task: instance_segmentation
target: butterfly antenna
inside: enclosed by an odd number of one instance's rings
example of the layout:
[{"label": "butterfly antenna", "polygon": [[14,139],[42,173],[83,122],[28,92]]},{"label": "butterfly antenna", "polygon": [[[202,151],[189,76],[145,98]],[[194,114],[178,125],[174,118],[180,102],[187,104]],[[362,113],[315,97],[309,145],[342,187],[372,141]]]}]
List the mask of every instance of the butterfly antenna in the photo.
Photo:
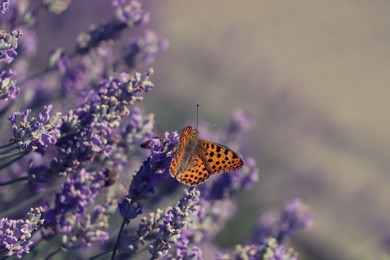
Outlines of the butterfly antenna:
[{"label": "butterfly antenna", "polygon": [[198,129],[198,116],[199,104],[197,104],[196,115],[196,129]]}]

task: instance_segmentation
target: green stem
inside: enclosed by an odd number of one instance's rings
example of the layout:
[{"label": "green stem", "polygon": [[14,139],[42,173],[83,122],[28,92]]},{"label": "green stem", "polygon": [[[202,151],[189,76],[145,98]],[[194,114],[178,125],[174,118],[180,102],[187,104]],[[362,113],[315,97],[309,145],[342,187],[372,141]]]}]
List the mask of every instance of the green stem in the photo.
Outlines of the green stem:
[{"label": "green stem", "polygon": [[10,165],[24,156],[29,152],[24,152],[20,154],[20,155],[9,161],[4,164],[0,165],[0,170],[5,168],[9,166]]},{"label": "green stem", "polygon": [[124,218],[120,228],[118,235],[113,251],[111,258],[111,260],[114,260],[115,258],[116,252],[118,248],[120,238],[122,234],[126,221]]},{"label": "green stem", "polygon": [[25,176],[23,177],[22,177],[8,181],[4,182],[0,182],[0,186],[4,186],[15,183],[15,182],[24,181],[28,180],[28,178],[29,177]]}]

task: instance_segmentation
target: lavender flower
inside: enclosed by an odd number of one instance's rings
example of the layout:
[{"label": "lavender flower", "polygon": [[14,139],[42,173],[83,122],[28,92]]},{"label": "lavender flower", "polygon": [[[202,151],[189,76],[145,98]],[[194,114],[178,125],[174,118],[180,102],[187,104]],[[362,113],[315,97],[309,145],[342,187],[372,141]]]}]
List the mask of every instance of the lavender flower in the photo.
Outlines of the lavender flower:
[{"label": "lavender flower", "polygon": [[69,174],[63,186],[61,193],[56,193],[56,209],[60,212],[66,212],[71,211],[75,214],[84,214],[89,204],[89,202],[93,201],[98,194],[100,190],[103,185],[103,181],[105,180],[105,176],[103,172],[94,173],[92,174],[83,169],[78,172],[73,174]]},{"label": "lavender flower", "polygon": [[142,94],[153,88],[153,84],[148,80],[152,72],[151,70],[143,75],[137,73],[133,76],[124,73],[120,75],[119,79],[110,78],[102,82],[98,87],[98,93],[94,93],[87,97],[86,102],[79,108],[75,110],[70,110],[67,115],[63,117],[63,123],[61,127],[61,132],[63,136],[57,145],[59,150],[59,155],[52,161],[51,166],[59,175],[64,174],[68,169],[77,168],[79,164],[84,164],[92,161],[99,156],[106,158],[112,153],[113,149],[111,139],[113,130],[119,126],[122,120],[130,114],[129,108],[137,101],[142,100]]},{"label": "lavender flower", "polygon": [[263,259],[268,260],[277,260],[281,259],[290,260],[297,260],[298,258],[297,254],[293,249],[285,247],[284,245],[280,244],[278,244],[276,240],[271,238],[267,240],[266,239],[265,243],[265,247],[262,251],[263,255]]},{"label": "lavender flower", "polygon": [[129,47],[124,48],[122,56],[124,56],[124,60],[128,67],[132,68],[138,65],[144,65],[142,64],[148,65],[154,62],[156,54],[160,52],[165,51],[168,47],[168,41],[165,39],[159,38],[155,32],[148,30],[143,33],[143,35],[137,38],[133,39]]},{"label": "lavender flower", "polygon": [[77,216],[69,214],[60,223],[64,232],[62,232],[62,243],[65,248],[87,248],[91,246],[93,242],[106,242],[109,238],[108,228],[109,226],[108,219],[115,211],[116,200],[112,200],[107,202],[102,205],[96,205],[90,214],[86,214],[83,218],[78,219]]},{"label": "lavender flower", "polygon": [[[48,220],[46,227],[52,230],[49,234],[55,233],[55,229],[62,234],[64,247],[68,248],[79,247],[89,247],[91,239],[84,238],[76,241],[70,238],[79,232],[85,231],[84,223],[90,223],[87,208],[92,204],[105,187],[111,185],[115,171],[108,168],[92,171],[91,163],[100,161],[101,165],[107,165],[117,146],[125,142],[118,142],[112,133],[128,115],[133,128],[132,134],[141,137],[140,131],[145,131],[145,126],[149,121],[133,121],[140,119],[135,116],[141,112],[136,108],[132,117],[129,108],[138,100],[142,99],[141,94],[153,87],[153,84],[148,80],[152,70],[143,75],[137,73],[132,77],[127,74],[122,74],[118,80],[110,79],[102,82],[98,87],[98,92],[88,96],[86,102],[78,109],[70,112],[65,117],[61,128],[64,138],[59,140],[59,156],[52,161],[52,170],[68,176],[61,192],[57,193],[55,206],[45,215]],[[104,240],[109,237],[100,231],[93,240]],[[88,167],[88,172],[83,166]],[[71,162],[71,164],[61,164],[66,163]]]},{"label": "lavender flower", "polygon": [[177,133],[166,133],[164,141],[157,140],[155,139],[150,141],[151,149],[151,154],[143,163],[140,169],[135,175],[129,187],[128,194],[118,205],[120,213],[124,219],[133,219],[142,213],[142,209],[141,200],[146,199],[150,193],[154,192],[154,187],[158,184],[164,173],[166,176],[167,174],[170,162],[173,156],[173,149],[178,141],[178,137]]},{"label": "lavender flower", "polygon": [[153,259],[154,258],[159,258],[167,254],[170,247],[177,241],[180,236],[182,230],[185,229],[190,221],[192,214],[197,211],[197,204],[200,193],[194,189],[188,190],[190,191],[185,191],[185,195],[182,197],[176,207],[168,209],[166,211],[162,222],[159,226],[159,231],[156,238],[154,243],[148,247]]},{"label": "lavender flower", "polygon": [[136,0],[114,0],[113,5],[116,9],[116,16],[118,20],[130,26],[138,25],[147,23],[149,20],[149,14],[144,11],[140,2]]},{"label": "lavender flower", "polygon": [[279,216],[273,212],[268,212],[262,215],[259,219],[253,235],[253,241],[260,243],[264,239],[268,237],[273,237],[277,239],[278,243],[283,242],[285,238],[289,236],[294,232],[299,229],[306,229],[311,227],[313,222],[312,217],[312,210],[299,199],[295,199],[286,204],[286,205]]},{"label": "lavender flower", "polygon": [[130,122],[122,128],[121,133],[126,143],[130,145],[134,145],[138,146],[147,141],[152,139],[153,137],[154,118],[154,114],[143,115],[141,110],[137,107],[134,107],[130,112],[129,119]]},{"label": "lavender flower", "polygon": [[[297,260],[298,258],[296,253],[290,248],[286,248],[285,246],[278,244],[275,239],[270,238],[264,241],[263,245],[247,245],[245,246],[241,245],[237,245],[232,253],[233,259],[248,259],[253,260],[257,259],[270,260]],[[215,259],[225,259],[222,257],[227,257],[228,255],[219,254]]]},{"label": "lavender flower", "polygon": [[30,247],[33,243],[31,240],[33,233],[40,228],[43,223],[43,219],[41,219],[41,215],[44,210],[39,207],[30,210],[25,219],[13,220],[6,218],[0,218],[0,256],[11,256],[15,255],[20,259],[25,253],[29,253]]},{"label": "lavender flower", "polygon": [[[24,61],[37,55],[38,51],[38,40],[37,36],[35,32],[29,28],[25,27],[21,29],[23,33],[19,40],[18,41],[18,52],[22,57],[23,58],[19,59]],[[26,69],[21,66],[18,66],[17,69],[18,69],[18,73],[22,74],[23,77],[25,77]]]},{"label": "lavender flower", "polygon": [[4,27],[2,28],[9,28],[13,30],[22,28],[26,26],[31,27],[35,24],[36,20],[36,15],[38,14],[34,8],[39,8],[39,6],[36,6],[29,1],[8,1],[8,11],[4,14],[0,16],[0,22]]},{"label": "lavender flower", "polygon": [[174,244],[177,242],[183,230],[185,230],[191,221],[191,217],[198,209],[197,205],[200,193],[193,188],[189,190],[186,190],[184,195],[174,208],[168,207],[164,212],[161,210],[157,210],[156,213],[151,213],[149,218],[142,218],[139,226],[135,234],[133,234],[129,231],[125,232],[121,240],[120,249],[130,254],[130,256],[135,254],[145,242],[149,241],[153,242],[149,246],[149,252],[152,256],[152,259],[157,259],[167,254],[169,249]]},{"label": "lavender flower", "polygon": [[54,116],[49,116],[53,106],[51,105],[43,107],[43,112],[39,114],[37,118],[33,117],[29,119],[28,118],[32,110],[29,109],[23,112],[14,112],[10,118],[12,129],[13,134],[14,138],[10,141],[13,143],[17,143],[19,149],[26,152],[31,151],[36,151],[43,153],[47,149],[49,145],[55,144],[60,135],[61,113],[58,113]]},{"label": "lavender flower", "polygon": [[189,227],[181,236],[181,239],[190,241],[189,242],[193,245],[203,246],[207,241],[211,241],[214,236],[224,227],[226,223],[236,212],[237,208],[235,204],[229,199],[221,200],[209,201],[204,199],[200,199],[199,204],[199,209],[196,215]]},{"label": "lavender flower", "polygon": [[63,74],[66,72],[70,65],[70,59],[66,54],[63,49],[64,48],[58,48],[54,50],[53,49],[50,53],[49,60],[49,67],[52,68],[57,68],[55,69],[61,73],[59,74]]},{"label": "lavender flower", "polygon": [[281,221],[285,227],[284,234],[280,233],[278,237],[278,241],[283,241],[284,237],[289,235],[296,230],[301,229],[306,229],[310,228],[313,224],[313,219],[312,210],[305,204],[299,199],[294,199],[287,204],[284,208],[281,214]]},{"label": "lavender flower", "polygon": [[312,222],[311,210],[299,200],[295,199],[287,204],[279,217],[272,213],[266,213],[260,218],[256,227],[255,227],[252,241],[246,245],[237,245],[235,249],[231,252],[219,253],[216,255],[216,259],[227,259],[231,256],[236,259],[266,259],[273,260],[286,259],[297,260],[298,258],[296,253],[290,248],[285,247],[282,243],[284,239],[295,231],[300,228],[307,228],[311,226]]},{"label": "lavender flower", "polygon": [[1,14],[5,14],[8,11],[9,7],[9,0],[0,0],[0,12]]},{"label": "lavender flower", "polygon": [[109,40],[116,39],[123,30],[127,28],[140,25],[148,22],[148,14],[143,11],[142,6],[140,2],[136,0],[118,0],[113,2],[113,4],[116,9],[117,19],[114,19],[110,22],[100,24],[96,25],[86,33],[81,33],[77,38],[77,48],[76,52],[79,54],[86,54],[99,46],[104,42]]},{"label": "lavender flower", "polygon": [[2,61],[8,64],[9,64],[13,61],[17,54],[16,50],[18,46],[18,38],[22,35],[20,31],[16,31],[16,30],[11,33],[7,33],[7,32],[3,30],[1,31],[0,32],[0,61]]},{"label": "lavender flower", "polygon": [[45,0],[43,1],[47,9],[51,12],[55,14],[59,14],[65,11],[69,6],[71,2],[71,0]]},{"label": "lavender flower", "polygon": [[86,55],[80,55],[72,58],[65,54],[61,49],[54,52],[54,53],[58,59],[50,61],[50,67],[55,62],[56,67],[62,76],[61,92],[68,96],[77,95],[84,92],[89,92],[90,84],[100,84],[99,79],[104,79],[104,74],[107,69],[109,69],[112,62],[112,49],[106,46],[102,45],[92,50]]},{"label": "lavender flower", "polygon": [[185,236],[180,234],[180,238],[175,243],[171,253],[166,256],[167,259],[188,259],[199,260],[203,259],[202,254],[202,249],[196,246],[192,246],[190,240]]},{"label": "lavender flower", "polygon": [[71,174],[67,177],[62,190],[56,194],[55,206],[51,209],[46,210],[45,217],[45,236],[49,236],[58,232],[62,235],[62,245],[66,248],[86,248],[91,246],[92,241],[104,241],[108,239],[108,234],[106,230],[108,227],[108,220],[107,216],[113,213],[113,205],[116,205],[116,200],[108,200],[104,206],[96,205],[91,213],[88,213],[88,209],[100,193],[106,182],[108,177],[104,171],[91,173],[83,169],[80,172]]},{"label": "lavender flower", "polygon": [[6,100],[11,99],[15,99],[20,90],[16,85],[15,79],[16,73],[12,70],[11,69],[7,71],[2,71],[0,74],[0,100],[2,99]]}]

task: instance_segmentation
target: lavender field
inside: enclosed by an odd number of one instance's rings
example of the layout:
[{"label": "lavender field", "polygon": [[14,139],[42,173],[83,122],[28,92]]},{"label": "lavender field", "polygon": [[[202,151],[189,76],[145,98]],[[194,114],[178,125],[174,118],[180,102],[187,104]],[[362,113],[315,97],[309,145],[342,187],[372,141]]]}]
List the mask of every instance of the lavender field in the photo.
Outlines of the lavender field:
[{"label": "lavender field", "polygon": [[[387,201],[389,176],[390,126],[387,114],[390,76],[388,17],[390,6],[387,2],[328,1],[315,5],[310,1],[212,1],[64,0],[0,0],[0,195],[0,259],[324,259],[390,259],[390,207]],[[199,138],[214,141],[230,148],[242,157],[245,166],[236,171],[217,174],[198,186],[192,187],[182,184],[170,175],[169,168],[179,146],[181,130],[188,125],[199,128]]]}]

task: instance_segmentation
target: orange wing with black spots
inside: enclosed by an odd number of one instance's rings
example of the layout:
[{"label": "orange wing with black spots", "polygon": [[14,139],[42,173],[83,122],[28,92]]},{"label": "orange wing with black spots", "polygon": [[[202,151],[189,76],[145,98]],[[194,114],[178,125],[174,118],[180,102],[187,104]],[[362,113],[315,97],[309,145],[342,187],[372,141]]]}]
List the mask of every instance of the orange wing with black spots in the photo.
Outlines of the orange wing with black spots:
[{"label": "orange wing with black spots", "polygon": [[202,159],[208,169],[212,174],[216,174],[228,171],[234,171],[240,169],[243,165],[243,161],[240,156],[239,156],[233,151],[227,147],[210,141],[198,139],[198,147],[197,151],[199,155]]},{"label": "orange wing with black spots", "polygon": [[195,156],[192,161],[191,165],[188,169],[183,172],[177,174],[176,177],[177,180],[187,185],[192,186],[196,186],[208,180],[211,175],[207,169],[206,165],[204,164],[202,160],[199,156]]}]

